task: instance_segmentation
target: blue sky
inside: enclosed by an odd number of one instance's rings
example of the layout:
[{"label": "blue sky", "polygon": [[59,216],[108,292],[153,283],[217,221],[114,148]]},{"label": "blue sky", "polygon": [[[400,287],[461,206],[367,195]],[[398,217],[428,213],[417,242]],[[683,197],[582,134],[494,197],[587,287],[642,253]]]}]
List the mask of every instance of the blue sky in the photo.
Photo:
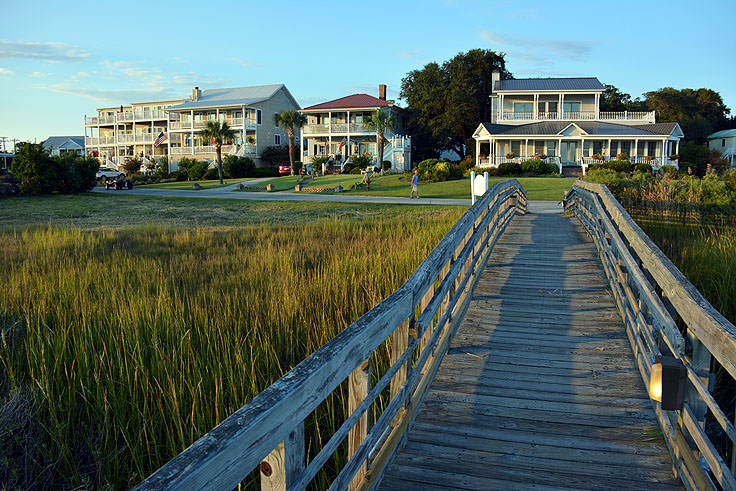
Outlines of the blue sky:
[{"label": "blue sky", "polygon": [[47,2],[32,0],[0,0],[0,137],[41,140],[51,135],[83,135],[83,118],[99,107],[188,95],[194,85],[206,88],[284,83],[303,107],[354,93],[377,94],[377,84],[387,83],[389,99],[398,97],[402,77],[432,61],[443,62],[461,51],[480,47],[506,53],[507,66],[516,77],[565,76],[594,76],[634,96],[666,86],[715,89],[736,114],[736,66],[733,62],[736,33],[732,27],[736,14],[736,0],[688,2],[680,1],[482,1],[447,0],[350,2],[288,1],[273,2],[103,1]]}]

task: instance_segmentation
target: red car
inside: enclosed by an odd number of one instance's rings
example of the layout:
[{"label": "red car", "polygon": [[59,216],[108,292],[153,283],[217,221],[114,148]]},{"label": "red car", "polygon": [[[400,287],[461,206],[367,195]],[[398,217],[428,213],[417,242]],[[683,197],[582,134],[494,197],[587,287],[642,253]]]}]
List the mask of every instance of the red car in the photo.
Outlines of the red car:
[{"label": "red car", "polygon": [[279,165],[279,174],[283,175],[290,174],[291,174],[291,168],[290,164],[286,163],[283,163]]}]

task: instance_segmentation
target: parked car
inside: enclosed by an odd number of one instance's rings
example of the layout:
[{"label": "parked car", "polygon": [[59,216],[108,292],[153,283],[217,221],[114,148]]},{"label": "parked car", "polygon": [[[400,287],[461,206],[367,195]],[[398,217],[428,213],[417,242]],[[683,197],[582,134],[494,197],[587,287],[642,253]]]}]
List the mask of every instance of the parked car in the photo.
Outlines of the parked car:
[{"label": "parked car", "polygon": [[125,177],[125,173],[113,168],[101,167],[98,171],[96,175],[97,179],[108,179],[123,178]]},{"label": "parked car", "polygon": [[279,165],[279,174],[282,175],[290,174],[291,172],[291,167],[289,163],[283,163]]}]

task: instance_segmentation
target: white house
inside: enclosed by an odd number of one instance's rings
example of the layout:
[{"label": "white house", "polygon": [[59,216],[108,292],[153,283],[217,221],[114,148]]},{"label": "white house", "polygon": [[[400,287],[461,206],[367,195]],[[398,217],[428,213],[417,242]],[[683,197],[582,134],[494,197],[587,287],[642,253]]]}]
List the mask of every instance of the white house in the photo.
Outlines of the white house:
[{"label": "white house", "polygon": [[43,147],[49,151],[52,156],[71,152],[75,152],[80,156],[84,155],[85,149],[85,136],[53,136],[42,142]]},{"label": "white house", "polygon": [[600,112],[600,98],[606,87],[596,78],[537,78],[500,80],[500,72],[494,71],[491,121],[480,123],[473,136],[476,141],[476,165],[481,166],[496,166],[507,161],[521,161],[544,156],[548,162],[557,163],[561,168],[567,166],[584,167],[595,161],[594,157],[610,160],[625,153],[633,162],[650,164],[655,167],[666,165],[678,166],[679,141],[685,136],[678,123],[656,123],[654,112]]},{"label": "white house", "polygon": [[390,101],[386,100],[386,85],[379,85],[379,98],[366,94],[355,94],[308,107],[301,111],[307,118],[307,123],[302,129],[304,144],[304,163],[310,163],[315,156],[330,155],[338,164],[344,162],[352,155],[370,154],[375,161],[378,155],[378,138],[376,130],[369,130],[363,123],[376,111],[383,111],[394,117],[395,127],[384,133],[385,142],[383,159],[391,162],[393,170],[409,170],[411,166],[411,138],[406,135],[406,118],[403,110]]},{"label": "white house", "polygon": [[728,160],[730,167],[736,167],[736,129],[730,129],[728,130],[723,130],[712,134],[708,136],[708,148],[712,150],[716,150],[720,152],[724,159]]}]

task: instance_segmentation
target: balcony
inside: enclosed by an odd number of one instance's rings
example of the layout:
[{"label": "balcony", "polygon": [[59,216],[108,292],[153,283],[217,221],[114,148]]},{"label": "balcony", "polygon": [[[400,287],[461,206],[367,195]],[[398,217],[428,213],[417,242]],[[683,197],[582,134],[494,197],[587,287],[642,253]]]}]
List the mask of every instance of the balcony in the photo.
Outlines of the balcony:
[{"label": "balcony", "polygon": [[595,111],[576,111],[574,112],[566,111],[564,112],[503,112],[500,116],[495,118],[499,123],[506,122],[529,122],[552,121],[556,120],[565,121],[595,121],[614,122],[624,124],[646,124],[655,122],[655,111],[643,112],[632,112],[628,111],[614,112],[599,112],[597,115]]},{"label": "balcony", "polygon": [[302,129],[303,134],[325,134],[336,133],[343,134],[347,133],[366,134],[375,133],[375,130],[370,130],[364,125],[360,123],[333,123],[332,125],[322,124],[315,124],[305,125]]},{"label": "balcony", "polygon": [[[171,153],[173,155],[210,154],[215,155],[216,151],[214,145],[208,145],[206,146],[197,146],[191,147],[192,146],[171,147]],[[223,156],[230,154],[238,154],[238,145],[223,145],[221,152]],[[240,154],[252,155],[256,153],[256,145],[246,144],[243,152],[239,153]],[[244,148],[241,145],[240,148]]]}]

